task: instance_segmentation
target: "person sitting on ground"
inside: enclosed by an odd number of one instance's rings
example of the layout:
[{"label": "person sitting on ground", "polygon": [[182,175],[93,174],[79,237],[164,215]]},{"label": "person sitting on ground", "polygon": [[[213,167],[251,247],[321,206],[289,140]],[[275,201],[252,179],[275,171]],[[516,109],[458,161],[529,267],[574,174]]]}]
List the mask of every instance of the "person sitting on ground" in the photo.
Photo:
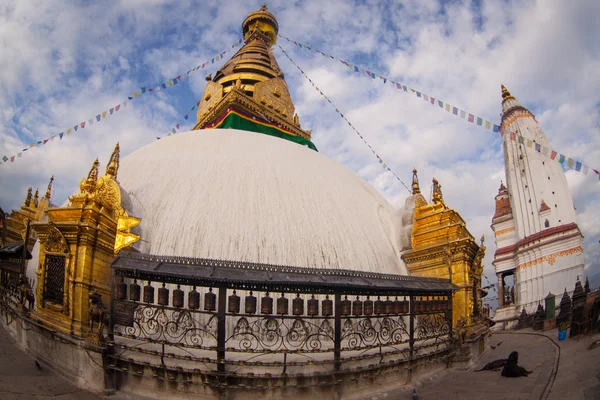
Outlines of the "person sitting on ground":
[{"label": "person sitting on ground", "polygon": [[511,352],[505,365],[501,373],[502,376],[509,377],[519,377],[523,376],[527,377],[533,371],[527,371],[525,368],[518,366],[518,352],[516,351]]}]

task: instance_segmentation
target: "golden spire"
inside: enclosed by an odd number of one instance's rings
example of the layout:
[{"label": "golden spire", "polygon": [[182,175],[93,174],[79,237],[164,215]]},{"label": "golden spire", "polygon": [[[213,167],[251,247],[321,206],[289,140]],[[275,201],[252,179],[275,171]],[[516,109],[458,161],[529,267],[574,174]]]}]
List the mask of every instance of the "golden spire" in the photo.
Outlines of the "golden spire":
[{"label": "golden spire", "polygon": [[415,195],[421,193],[419,186],[418,178],[417,173],[417,169],[415,168],[413,168],[412,191],[412,195]]},{"label": "golden spire", "polygon": [[52,175],[49,182],[45,196],[48,200],[51,198],[51,194],[52,186],[54,178],[54,176]]},{"label": "golden spire", "polygon": [[501,85],[502,101],[503,103],[508,100],[511,99],[515,99],[508,90],[502,83]]},{"label": "golden spire", "polygon": [[432,200],[434,204],[442,204],[443,206],[444,202],[442,192],[441,190],[442,186],[441,186],[436,178],[433,178],[433,193]]},{"label": "golden spire", "polygon": [[93,193],[95,189],[98,176],[98,172],[100,164],[97,157],[95,161],[94,161],[86,179],[83,179],[80,184],[80,191],[83,193],[89,193],[89,194]]},{"label": "golden spire", "polygon": [[32,187],[30,187],[29,186],[28,191],[24,204],[27,207],[29,207],[31,203],[32,197]]},{"label": "golden spire", "polygon": [[116,180],[119,166],[119,157],[120,151],[119,144],[118,141],[115,147],[107,165],[106,171],[106,175],[113,176]]},{"label": "golden spire", "polygon": [[[214,128],[232,109],[260,120],[267,121],[289,136],[296,136],[310,141],[311,131],[301,129],[284,75],[273,54],[272,46],[276,44],[279,27],[275,17],[264,4],[260,9],[249,14],[242,23],[242,30],[244,45],[212,76],[208,75],[205,89],[197,109],[197,123],[193,129]],[[254,130],[252,128],[233,126],[234,129]],[[300,144],[304,141],[292,139]]]},{"label": "golden spire", "polygon": [[33,201],[33,205],[34,207],[38,207],[39,202],[38,204],[39,191],[37,188],[36,191],[34,195]]}]

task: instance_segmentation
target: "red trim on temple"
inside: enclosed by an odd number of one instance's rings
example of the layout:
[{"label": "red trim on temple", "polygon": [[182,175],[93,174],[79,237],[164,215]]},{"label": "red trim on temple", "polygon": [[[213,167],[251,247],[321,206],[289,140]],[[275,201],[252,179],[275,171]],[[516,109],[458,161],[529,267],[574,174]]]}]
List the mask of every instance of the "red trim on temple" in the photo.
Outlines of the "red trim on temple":
[{"label": "red trim on temple", "polygon": [[574,229],[578,229],[576,222],[567,224],[555,227],[549,228],[524,238],[520,240],[516,243],[496,250],[495,255],[496,256],[508,253],[513,252],[522,246],[531,242],[559,233],[568,231]]}]

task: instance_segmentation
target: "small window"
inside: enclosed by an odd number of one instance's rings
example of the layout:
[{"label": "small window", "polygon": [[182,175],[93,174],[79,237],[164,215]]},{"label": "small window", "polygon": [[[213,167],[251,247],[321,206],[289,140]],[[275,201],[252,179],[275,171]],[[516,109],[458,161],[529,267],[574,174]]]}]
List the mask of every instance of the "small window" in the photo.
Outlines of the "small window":
[{"label": "small window", "polygon": [[66,258],[64,256],[46,255],[46,275],[44,293],[44,299],[54,303],[62,305],[64,296],[65,265]]},{"label": "small window", "polygon": [[549,220],[547,219],[546,219],[544,224],[545,226],[545,228],[549,228],[550,226]]}]

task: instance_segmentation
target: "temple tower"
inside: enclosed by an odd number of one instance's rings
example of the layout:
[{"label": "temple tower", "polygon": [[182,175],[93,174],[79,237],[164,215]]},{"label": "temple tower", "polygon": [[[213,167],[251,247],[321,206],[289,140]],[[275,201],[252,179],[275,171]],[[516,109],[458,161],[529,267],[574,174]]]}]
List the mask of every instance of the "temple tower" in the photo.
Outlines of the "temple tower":
[{"label": "temple tower", "polygon": [[[583,246],[583,237],[576,223],[576,215],[568,185],[560,163],[555,161],[556,152],[547,155],[550,144],[534,115],[519,103],[502,84],[502,130],[506,180],[507,186],[501,185],[496,200],[496,208],[492,223],[497,249],[493,262],[498,279],[499,308],[494,319],[499,320],[515,318],[523,307],[531,314],[537,305],[550,292],[554,294],[562,293],[565,286],[570,287],[584,271]],[[505,279],[511,275],[514,280],[512,287],[507,289]]]}]

